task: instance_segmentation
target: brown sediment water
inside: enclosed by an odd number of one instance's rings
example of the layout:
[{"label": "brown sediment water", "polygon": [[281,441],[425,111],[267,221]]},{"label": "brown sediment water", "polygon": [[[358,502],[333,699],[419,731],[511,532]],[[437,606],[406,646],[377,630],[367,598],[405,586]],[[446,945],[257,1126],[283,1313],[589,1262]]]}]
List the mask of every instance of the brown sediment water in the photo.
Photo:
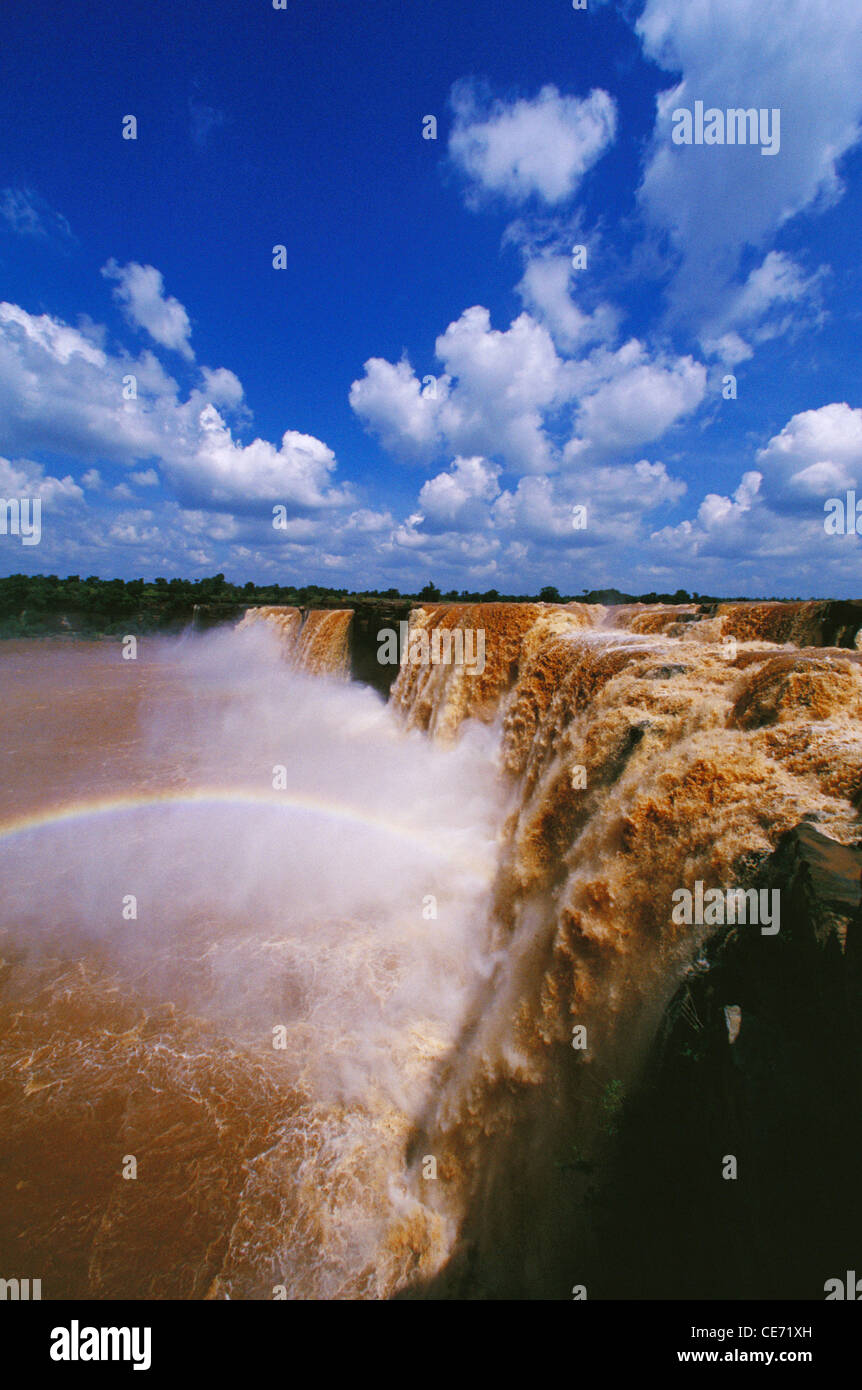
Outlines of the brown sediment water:
[{"label": "brown sediment water", "polygon": [[350,667],[349,635],[353,616],[353,610],[312,610],[303,617],[301,610],[287,606],[263,606],[248,610],[239,624],[239,629],[247,629],[252,623],[264,622],[278,634],[280,648],[285,659],[301,669],[314,674],[345,678],[349,675]]},{"label": "brown sediment water", "polygon": [[[664,1005],[699,947],[705,928],[672,923],[672,892],[697,881],[735,887],[804,814],[841,845],[856,841],[862,777],[862,671],[856,650],[806,646],[823,632],[823,605],[627,606],[429,605],[411,614],[411,629],[483,632],[484,669],[405,662],[387,704],[348,681],[351,612],[253,609],[236,631],[142,645],[137,662],[123,662],[118,644],[23,642],[0,645],[6,735],[0,810],[0,866],[7,889],[0,915],[0,1250],[5,1264],[43,1278],[43,1297],[208,1297],[382,1298],[421,1289],[463,1293],[466,1268],[481,1288],[561,1297],[582,1221],[557,1170],[561,1152],[599,1153],[613,1096],[634,1081]],[[587,1048],[572,1049],[575,1028],[586,1028]],[[130,1156],[138,1177],[121,1176]]]}]

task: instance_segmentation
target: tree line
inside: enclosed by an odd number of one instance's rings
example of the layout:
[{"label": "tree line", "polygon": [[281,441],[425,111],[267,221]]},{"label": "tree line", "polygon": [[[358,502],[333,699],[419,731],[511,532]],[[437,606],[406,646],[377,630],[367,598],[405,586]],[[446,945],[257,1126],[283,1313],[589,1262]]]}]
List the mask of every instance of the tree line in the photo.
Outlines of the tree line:
[{"label": "tree line", "polygon": [[386,606],[393,603],[438,602],[591,602],[608,604],[633,601],[683,603],[714,602],[718,600],[680,589],[673,593],[627,594],[615,589],[561,593],[555,586],[545,585],[538,594],[504,594],[493,588],[485,591],[442,590],[430,580],[414,594],[396,588],[351,590],[315,585],[231,583],[221,574],[195,580],[159,577],[152,580],[103,579],[96,577],[15,574],[0,578],[0,637],[40,635],[67,631],[111,635],[124,632],[182,628],[192,620],[197,606],[211,616],[228,618],[250,605],[290,605],[300,607],[336,607],[357,604]]}]

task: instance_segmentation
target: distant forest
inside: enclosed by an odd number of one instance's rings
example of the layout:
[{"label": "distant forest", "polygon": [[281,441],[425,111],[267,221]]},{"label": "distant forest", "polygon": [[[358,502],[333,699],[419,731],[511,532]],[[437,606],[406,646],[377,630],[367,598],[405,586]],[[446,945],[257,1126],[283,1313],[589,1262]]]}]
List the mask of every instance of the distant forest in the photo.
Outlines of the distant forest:
[{"label": "distant forest", "polygon": [[674,593],[627,594],[613,588],[565,595],[549,584],[537,594],[503,594],[496,591],[442,591],[430,581],[417,593],[403,593],[396,589],[353,591],[316,585],[232,584],[221,574],[193,581],[184,579],[129,580],[15,574],[0,579],[0,637],[8,638],[68,633],[102,635],[182,628],[195,619],[195,608],[207,622],[228,621],[250,605],[291,605],[299,607],[389,607],[423,602],[526,602],[539,600],[554,603],[575,601],[611,605],[625,602],[714,603],[719,599],[679,589]]}]

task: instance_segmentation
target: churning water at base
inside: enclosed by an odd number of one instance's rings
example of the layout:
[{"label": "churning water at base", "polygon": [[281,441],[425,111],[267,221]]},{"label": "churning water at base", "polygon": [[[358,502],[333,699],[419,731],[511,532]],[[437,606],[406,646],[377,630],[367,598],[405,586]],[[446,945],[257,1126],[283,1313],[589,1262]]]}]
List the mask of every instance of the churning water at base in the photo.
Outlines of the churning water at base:
[{"label": "churning water at base", "polygon": [[[3,643],[0,653],[6,733],[0,811],[0,1245],[3,1266],[42,1280],[43,1297],[381,1298],[405,1293],[566,1297],[577,1279],[581,1237],[590,1234],[581,1170],[601,1166],[618,1099],[633,1082],[669,996],[697,953],[705,930],[671,921],[673,890],[694,884],[741,885],[786,830],[813,815],[826,835],[845,844],[856,840],[862,785],[862,668],[858,651],[823,647],[823,604],[725,606],[710,616],[687,609],[487,604],[415,610],[412,626],[482,627],[489,660],[476,676],[449,666],[403,666],[388,701],[346,679],[350,614],[265,610],[230,633],[140,643],[137,661],[122,661],[119,644]],[[573,1051],[574,1029],[584,1029],[590,1046]]]},{"label": "churning water at base", "polygon": [[[310,676],[283,663],[271,628],[256,630],[142,644],[136,663],[121,661],[119,645],[22,644],[2,654],[7,715],[0,868],[5,885],[0,952],[7,981],[2,1018],[4,1169],[5,1241],[37,1255],[46,1297],[67,1293],[271,1297],[277,1284],[291,1297],[379,1297],[443,1260],[453,1231],[446,1207],[425,1204],[431,1185],[405,1163],[406,1138],[424,1103],[431,1073],[459,1034],[489,962],[487,909],[502,802],[491,730],[477,727],[446,751],[402,727],[393,712],[369,689]],[[137,1159],[137,1179],[121,1178],[126,1156]]]}]

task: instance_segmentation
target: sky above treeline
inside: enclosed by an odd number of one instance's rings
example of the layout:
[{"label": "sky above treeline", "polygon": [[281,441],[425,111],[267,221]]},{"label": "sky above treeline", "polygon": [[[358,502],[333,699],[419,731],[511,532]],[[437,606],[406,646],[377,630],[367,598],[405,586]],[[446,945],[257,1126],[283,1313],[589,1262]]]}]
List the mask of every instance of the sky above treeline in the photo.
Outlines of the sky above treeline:
[{"label": "sky above treeline", "polygon": [[646,4],[438,0],[422,6],[386,0],[233,0],[126,7],[110,0],[47,7],[5,0],[0,26],[0,498],[42,504],[39,543],[24,543],[7,504],[0,571],[153,578],[224,573],[229,580],[415,590],[430,578],[443,589],[689,591],[850,597],[862,592],[853,492],[862,500],[862,265],[862,7],[857,0],[646,0]]}]

